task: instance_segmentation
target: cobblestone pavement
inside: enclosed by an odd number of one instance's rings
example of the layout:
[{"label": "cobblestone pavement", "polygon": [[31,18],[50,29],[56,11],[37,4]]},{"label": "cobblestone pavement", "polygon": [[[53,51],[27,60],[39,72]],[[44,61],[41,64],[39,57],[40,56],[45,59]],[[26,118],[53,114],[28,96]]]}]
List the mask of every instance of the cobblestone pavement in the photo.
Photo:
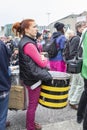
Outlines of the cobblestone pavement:
[{"label": "cobblestone pavement", "polygon": [[[76,113],[77,111],[70,108],[70,106],[66,106],[65,108],[59,109],[52,109],[44,107],[40,105],[39,104],[36,112],[36,121],[40,123],[41,125],[42,123],[43,129],[44,130],[61,130],[59,129],[64,130],[82,130],[82,124],[77,124],[76,119]],[[16,110],[18,111],[13,110],[9,110],[8,113],[8,119],[11,123],[11,125],[8,129],[7,127],[7,130],[26,130],[26,110]]]}]

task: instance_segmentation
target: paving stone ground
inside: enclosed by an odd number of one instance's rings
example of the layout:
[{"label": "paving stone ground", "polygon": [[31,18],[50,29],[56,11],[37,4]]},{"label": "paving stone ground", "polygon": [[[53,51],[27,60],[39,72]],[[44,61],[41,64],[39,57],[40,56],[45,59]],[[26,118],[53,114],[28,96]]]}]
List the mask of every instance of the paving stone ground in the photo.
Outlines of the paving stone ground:
[{"label": "paving stone ground", "polygon": [[[80,124],[79,125],[76,121],[76,115],[77,111],[72,109],[71,108],[68,104],[65,108],[59,109],[52,109],[41,106],[43,105],[38,105],[38,107],[36,113],[36,121],[40,123],[43,127],[43,129],[41,130],[82,130],[82,123]],[[13,110],[9,110],[8,113],[8,120],[10,120],[11,124],[11,126],[5,130],[26,130],[26,110],[16,110],[18,111]]]}]

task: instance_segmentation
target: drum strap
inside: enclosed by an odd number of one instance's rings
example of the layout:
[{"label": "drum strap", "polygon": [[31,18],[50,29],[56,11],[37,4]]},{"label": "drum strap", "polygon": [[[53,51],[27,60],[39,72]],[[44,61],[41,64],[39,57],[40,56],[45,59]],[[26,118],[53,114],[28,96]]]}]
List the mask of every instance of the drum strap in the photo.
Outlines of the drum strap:
[{"label": "drum strap", "polygon": [[32,90],[40,86],[41,84],[41,80],[40,80],[31,86],[30,87]]}]

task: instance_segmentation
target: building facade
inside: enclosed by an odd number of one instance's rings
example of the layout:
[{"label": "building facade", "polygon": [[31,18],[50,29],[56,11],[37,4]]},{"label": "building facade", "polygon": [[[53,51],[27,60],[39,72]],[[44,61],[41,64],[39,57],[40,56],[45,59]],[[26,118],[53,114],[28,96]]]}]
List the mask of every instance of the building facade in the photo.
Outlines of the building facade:
[{"label": "building facade", "polygon": [[68,16],[53,22],[54,23],[49,24],[48,27],[52,33],[53,32],[55,31],[54,25],[56,22],[60,22],[64,23],[66,28],[69,28],[75,31],[75,26],[76,22],[81,21],[87,21],[87,13],[85,10],[83,13],[79,14],[74,14],[68,15]]},{"label": "building facade", "polygon": [[[75,31],[75,23],[79,21],[87,21],[87,11],[82,12],[84,13],[76,14],[72,14],[67,16],[63,18],[53,22],[54,23],[51,23],[47,26],[38,26],[38,30],[41,32],[45,30],[45,29],[49,29],[51,33],[55,31],[54,24],[57,22],[61,22],[65,24],[66,29],[69,28]],[[1,28],[0,32],[0,36],[3,35],[8,36],[12,35],[10,36],[13,36],[12,29],[12,24],[8,24],[6,25],[2,28]]]}]

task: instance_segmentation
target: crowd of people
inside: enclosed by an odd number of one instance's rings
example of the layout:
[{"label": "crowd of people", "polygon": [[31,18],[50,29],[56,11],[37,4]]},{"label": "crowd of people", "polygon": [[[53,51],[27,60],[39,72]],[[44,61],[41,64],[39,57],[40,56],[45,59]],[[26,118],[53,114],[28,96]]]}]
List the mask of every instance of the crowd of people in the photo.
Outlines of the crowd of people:
[{"label": "crowd of people", "polygon": [[[0,62],[0,73],[1,77],[0,82],[0,130],[5,130],[8,110],[9,95],[11,86],[11,76],[9,73],[9,66],[14,66],[19,65],[20,73],[20,79],[25,87],[27,88],[29,101],[27,109],[26,118],[26,126],[27,130],[40,130],[42,129],[41,125],[36,122],[35,119],[35,114],[38,104],[40,93],[41,87],[41,83],[44,81],[51,81],[52,77],[48,70],[52,71],[67,72],[67,66],[66,62],[63,57],[63,51],[67,40],[69,42],[70,46],[70,59],[73,59],[76,54],[72,52],[76,52],[83,34],[87,31],[87,24],[85,21],[77,22],[75,26],[76,31],[74,32],[71,28],[67,28],[69,29],[65,31],[65,27],[64,23],[58,22],[54,24],[55,32],[51,33],[50,30],[46,31],[46,29],[43,33],[39,32],[35,20],[31,19],[24,19],[23,21],[13,24],[12,30],[15,34],[18,39],[13,40],[12,37],[8,37],[5,39],[0,39],[0,58],[2,62]],[[71,76],[70,89],[68,95],[68,103],[72,109],[78,110],[77,111],[77,123],[81,123],[83,119],[83,130],[87,130],[87,91],[86,93],[87,85],[87,55],[86,50],[87,44],[86,46],[87,38],[87,32],[85,36],[86,37],[84,37],[79,56],[83,57],[83,62],[82,69],[81,73],[75,74],[70,74]],[[60,48],[56,56],[50,59],[48,54],[45,58],[45,56],[43,52],[45,51],[45,45],[49,43],[49,41],[53,39],[53,38],[58,35],[56,39],[56,45]],[[32,87],[34,84],[35,88],[33,90]]]}]

